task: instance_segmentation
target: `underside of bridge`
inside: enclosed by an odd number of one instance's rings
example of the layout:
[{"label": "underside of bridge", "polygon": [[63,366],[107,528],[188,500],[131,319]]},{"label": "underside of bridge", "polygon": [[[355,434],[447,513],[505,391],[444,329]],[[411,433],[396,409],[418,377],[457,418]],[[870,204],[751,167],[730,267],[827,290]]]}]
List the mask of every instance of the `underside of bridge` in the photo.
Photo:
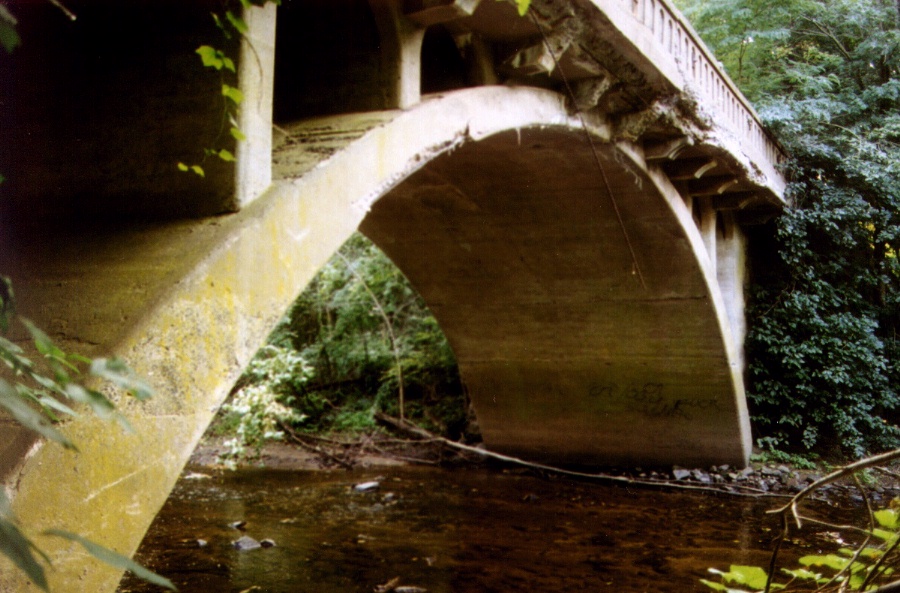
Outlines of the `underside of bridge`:
[{"label": "underside of bridge", "polygon": [[696,230],[689,236],[693,222],[682,203],[680,212],[640,166],[608,143],[591,146],[581,129],[529,129],[504,132],[436,158],[375,203],[360,228],[395,261],[424,297],[452,345],[488,447],[542,461],[599,464],[744,463],[745,414],[734,394],[742,390],[738,354],[726,346],[732,340],[715,279],[707,276],[708,260],[696,257],[705,250]]},{"label": "underside of bridge", "polygon": [[[9,419],[0,418],[0,477],[28,533],[63,527],[127,554],[134,551],[199,439],[239,374],[284,311],[343,242],[360,228],[394,260],[426,299],[454,349],[488,447],[538,460],[595,465],[745,463],[751,444],[742,383],[744,241],[741,226],[777,213],[783,182],[775,168],[781,156],[746,103],[676,11],[660,0],[534,0],[528,18],[519,17],[513,3],[490,0],[314,0],[285,3],[277,22],[273,4],[246,10],[247,34],[223,47],[241,55],[236,74],[223,77],[244,92],[236,120],[247,140],[222,139],[221,75],[203,71],[193,49],[217,38],[207,0],[71,0],[65,4],[80,17],[74,26],[50,2],[18,5],[24,44],[2,67],[0,172],[9,179],[0,186],[0,271],[14,280],[21,310],[61,345],[89,355],[120,355],[157,388],[151,403],[120,402],[134,435],[84,414],[63,425],[80,454],[47,445]],[[113,591],[120,571],[90,562],[76,543],[37,538],[56,566],[50,576],[53,591]],[[204,179],[175,167],[212,145],[234,151],[237,163],[206,159]],[[0,591],[36,589],[0,558]]]}]

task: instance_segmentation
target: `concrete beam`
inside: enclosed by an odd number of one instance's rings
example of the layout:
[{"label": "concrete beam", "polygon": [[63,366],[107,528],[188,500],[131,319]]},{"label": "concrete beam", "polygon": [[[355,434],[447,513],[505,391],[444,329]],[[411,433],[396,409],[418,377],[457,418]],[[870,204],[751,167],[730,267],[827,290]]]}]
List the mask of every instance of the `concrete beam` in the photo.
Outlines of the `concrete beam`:
[{"label": "concrete beam", "polygon": [[675,138],[666,140],[649,141],[644,143],[644,158],[649,163],[656,163],[662,161],[675,160],[683,150],[694,145],[694,139],[688,136],[680,136]]},{"label": "concrete beam", "polygon": [[724,175],[726,176],[710,177],[690,181],[688,185],[688,193],[695,197],[718,196],[723,194],[736,186],[740,181],[735,175]]},{"label": "concrete beam", "polygon": [[546,43],[542,40],[527,47],[517,52],[507,61],[507,65],[519,74],[529,76],[552,73],[556,68],[558,62],[562,56],[570,47],[572,40],[568,32],[558,30],[548,34]]},{"label": "concrete beam", "polygon": [[267,189],[272,180],[271,156],[272,152],[272,137],[276,8],[275,4],[267,4],[262,7],[252,6],[244,10],[243,17],[249,29],[241,38],[238,78],[239,86],[244,98],[239,110],[237,125],[247,139],[237,143],[235,174],[235,202],[232,209],[236,210],[250,203]]},{"label": "concrete beam", "polygon": [[406,109],[418,103],[421,97],[421,50],[426,28],[410,20],[403,12],[399,3],[393,0],[368,0],[374,13],[381,39],[381,54],[385,102],[385,108]]},{"label": "concrete beam", "polygon": [[696,158],[678,160],[663,167],[669,177],[674,181],[699,179],[717,167],[719,163],[717,159],[709,157],[700,157]]},{"label": "concrete beam", "polygon": [[613,84],[612,76],[600,76],[581,80],[572,83],[574,104],[577,111],[587,111],[597,107],[600,103],[603,96],[609,91]]},{"label": "concrete beam", "polygon": [[747,239],[744,232],[731,213],[718,214],[723,223],[716,244],[716,258],[717,280],[724,302],[736,354],[735,361],[742,373],[745,367],[744,344],[747,329],[745,312],[746,306],[746,290],[748,281],[747,260]]}]

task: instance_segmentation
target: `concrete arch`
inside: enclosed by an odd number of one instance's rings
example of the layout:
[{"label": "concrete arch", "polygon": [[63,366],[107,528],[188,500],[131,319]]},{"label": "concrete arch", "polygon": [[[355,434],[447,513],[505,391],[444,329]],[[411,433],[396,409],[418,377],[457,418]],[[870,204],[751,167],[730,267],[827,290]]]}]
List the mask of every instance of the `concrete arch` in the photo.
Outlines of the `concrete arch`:
[{"label": "concrete arch", "polygon": [[[265,194],[238,213],[215,219],[116,228],[109,236],[92,234],[49,243],[33,238],[2,250],[28,314],[57,334],[75,335],[98,350],[122,356],[154,383],[159,393],[150,405],[123,404],[137,435],[82,416],[65,427],[83,454],[13,440],[26,455],[4,468],[6,484],[16,486],[14,507],[21,520],[37,532],[50,526],[72,530],[127,554],[133,552],[231,385],[284,310],[338,247],[361,225],[396,259],[426,296],[451,338],[483,422],[489,446],[565,461],[744,462],[749,439],[739,369],[714,271],[688,209],[662,175],[642,163],[638,149],[610,143],[609,127],[599,118],[587,122],[624,214],[632,242],[649,242],[636,256],[650,293],[639,287],[618,242],[621,233],[605,211],[594,213],[601,191],[579,118],[570,115],[558,93],[531,88],[481,87],[438,96],[406,110],[324,118],[290,127],[274,159],[276,180]],[[434,257],[448,267],[430,283],[422,273],[429,260],[414,257],[416,237],[404,225],[429,220],[427,228],[449,241],[456,224],[466,222],[476,208],[485,213],[496,248],[482,267],[466,248],[480,237],[477,224]],[[89,561],[75,545],[41,540],[56,565],[51,575],[53,590],[113,591],[120,576],[116,570]],[[478,290],[464,300],[461,289],[441,294],[457,274],[453,262],[463,262],[466,272],[480,273]],[[641,362],[626,370],[629,356],[645,357],[646,368],[661,373],[661,361],[673,356],[682,365],[662,380],[643,373]],[[598,338],[611,320],[633,338],[628,348]],[[494,276],[509,261],[509,280],[532,267],[557,271],[555,276],[532,275],[517,283]],[[19,573],[3,566],[0,589],[27,590]],[[528,222],[556,229],[549,236],[516,234]],[[555,183],[566,189],[553,208],[540,207],[541,197],[552,200]],[[617,320],[625,305],[641,308],[641,315]],[[514,342],[503,344],[504,332],[522,322]],[[528,302],[503,301],[529,291],[540,296]],[[650,350],[641,351],[641,338],[659,332]],[[48,517],[46,508],[69,508],[68,517]],[[529,352],[527,339],[548,344],[538,352]],[[548,163],[558,176],[554,179],[535,169]],[[482,166],[483,185],[466,170]],[[565,307],[555,314],[560,294],[571,295]],[[414,215],[406,221],[397,214],[409,205]],[[549,390],[525,389],[532,382]],[[504,230],[501,217],[515,221]],[[582,275],[597,265],[593,279]],[[566,414],[548,415],[558,405]],[[501,317],[507,302],[516,307]]]},{"label": "concrete arch", "polygon": [[[687,206],[667,180],[649,173],[639,154],[608,142],[589,145],[579,122],[557,126],[530,126],[494,134],[438,156],[375,202],[360,228],[396,262],[428,302],[454,349],[487,444],[491,449],[557,463],[670,465],[674,464],[746,463],[749,447],[740,360],[713,264]],[[618,223],[617,206],[625,224]],[[598,170],[595,149],[603,170]]]}]

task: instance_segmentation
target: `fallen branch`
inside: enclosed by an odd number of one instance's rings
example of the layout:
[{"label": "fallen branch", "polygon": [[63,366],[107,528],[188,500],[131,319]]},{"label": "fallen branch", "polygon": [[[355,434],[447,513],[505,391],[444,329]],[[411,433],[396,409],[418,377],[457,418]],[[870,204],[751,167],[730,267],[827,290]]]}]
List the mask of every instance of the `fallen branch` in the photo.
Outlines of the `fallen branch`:
[{"label": "fallen branch", "polygon": [[353,464],[340,458],[328,451],[316,445],[310,443],[294,431],[284,423],[279,421],[279,427],[287,434],[290,439],[300,446],[315,453],[323,458],[327,459],[345,469],[353,469]]},{"label": "fallen branch", "polygon": [[[788,495],[775,494],[744,486],[732,485],[725,487],[704,486],[671,482],[667,480],[659,480],[637,479],[602,473],[591,473],[568,470],[548,465],[531,462],[515,457],[460,443],[434,434],[405,420],[392,417],[380,412],[375,412],[375,419],[395,429],[427,441],[436,442],[448,447],[511,464],[555,474],[593,480],[629,485],[663,487],[672,489],[723,493],[738,496],[767,497],[787,497]],[[738,491],[730,488],[740,488],[744,491]]]},{"label": "fallen branch", "polygon": [[[781,507],[767,511],[768,514],[777,514],[781,521],[781,530],[776,540],[770,560],[766,585],[763,593],[770,593],[774,580],[778,557],[782,543],[788,538],[790,527],[789,517],[792,518],[798,530],[802,528],[804,521],[822,524],[800,514],[799,503],[819,488],[845,477],[852,475],[863,496],[869,516],[869,527],[863,544],[858,547],[844,570],[838,572],[824,587],[830,586],[852,565],[867,546],[875,527],[875,520],[869,500],[856,475],[861,470],[877,466],[900,457],[900,449],[890,451],[860,460],[842,467],[813,482],[792,497],[788,503]],[[884,593],[900,591],[900,582],[885,585],[873,591]],[[863,585],[867,586],[875,575],[874,569]],[[900,540],[896,541],[890,551],[895,549]],[[880,566],[887,554],[875,565]]]},{"label": "fallen branch", "polygon": [[882,464],[900,457],[900,448],[882,454],[860,460],[842,467],[807,486],[791,498],[787,504],[779,508],[767,511],[770,514],[781,514],[790,510],[798,528],[802,527],[801,518],[797,509],[797,504],[810,494],[825,485],[864,469]]}]

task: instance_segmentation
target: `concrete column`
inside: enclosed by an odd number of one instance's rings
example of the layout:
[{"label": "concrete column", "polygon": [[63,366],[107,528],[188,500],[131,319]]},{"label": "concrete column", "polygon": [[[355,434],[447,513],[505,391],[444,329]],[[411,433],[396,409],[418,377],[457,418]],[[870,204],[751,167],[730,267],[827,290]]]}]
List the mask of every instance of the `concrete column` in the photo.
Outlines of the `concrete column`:
[{"label": "concrete column", "polygon": [[699,228],[705,247],[710,259],[711,270],[717,270],[717,254],[716,241],[717,215],[712,206],[711,198],[694,198],[698,202],[699,212]]},{"label": "concrete column", "polygon": [[722,223],[716,246],[717,279],[730,323],[732,336],[740,365],[742,371],[744,366],[744,353],[743,346],[746,333],[745,300],[746,274],[746,251],[747,243],[746,236],[730,214],[723,214]]},{"label": "concrete column", "polygon": [[238,127],[247,139],[238,142],[236,149],[235,188],[235,209],[240,209],[263,193],[272,181],[272,113],[273,105],[276,7],[273,3],[260,7],[250,7],[244,11],[244,19],[250,29],[241,40],[240,59],[238,73],[239,87],[244,97],[238,117]]},{"label": "concrete column", "polygon": [[374,13],[381,38],[382,46],[381,57],[386,108],[396,108],[405,109],[419,102],[421,97],[421,53],[425,28],[417,25],[403,15],[400,4],[391,0],[370,0],[370,5]]}]

